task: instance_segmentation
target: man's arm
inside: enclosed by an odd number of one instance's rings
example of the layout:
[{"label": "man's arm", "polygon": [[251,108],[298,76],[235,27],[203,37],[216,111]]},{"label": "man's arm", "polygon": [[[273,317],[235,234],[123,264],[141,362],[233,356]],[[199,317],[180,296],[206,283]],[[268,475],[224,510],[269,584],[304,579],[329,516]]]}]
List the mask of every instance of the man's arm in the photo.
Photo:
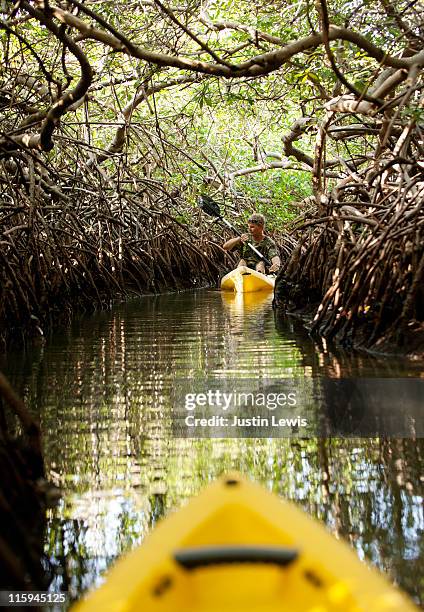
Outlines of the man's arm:
[{"label": "man's arm", "polygon": [[271,273],[276,272],[279,270],[281,263],[280,257],[279,257],[277,245],[275,243],[271,238],[270,240],[270,245],[271,245],[268,252],[268,256],[271,260],[272,265],[270,266],[269,271]]},{"label": "man's arm", "polygon": [[273,257],[272,256],[271,262],[272,264],[269,269],[269,272],[275,272],[279,270],[281,263],[280,257],[277,255]]},{"label": "man's arm", "polygon": [[224,250],[228,250],[230,251],[235,247],[241,243],[241,239],[240,237],[236,237],[234,238],[233,238],[224,243],[223,248]]},{"label": "man's arm", "polygon": [[224,250],[228,250],[230,251],[237,246],[238,246],[242,243],[246,242],[248,239],[248,235],[246,234],[241,235],[243,236],[238,236],[229,240],[228,241],[224,243],[223,248]]}]

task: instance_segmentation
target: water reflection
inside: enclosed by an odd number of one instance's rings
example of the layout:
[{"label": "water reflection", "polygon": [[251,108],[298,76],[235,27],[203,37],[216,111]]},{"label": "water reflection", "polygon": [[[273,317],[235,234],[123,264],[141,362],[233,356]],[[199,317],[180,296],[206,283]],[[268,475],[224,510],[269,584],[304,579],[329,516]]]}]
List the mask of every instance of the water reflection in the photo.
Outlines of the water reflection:
[{"label": "water reflection", "polygon": [[421,441],[252,439],[179,440],[171,437],[168,419],[170,391],[184,378],[313,378],[319,384],[322,377],[404,377],[421,375],[419,364],[344,352],[311,340],[298,321],[280,319],[275,323],[269,296],[260,304],[210,290],[176,295],[149,297],[116,307],[109,313],[102,313],[75,321],[72,327],[54,335],[47,346],[24,355],[10,355],[4,365],[8,374],[42,424],[47,467],[52,479],[66,490],[60,505],[50,512],[45,548],[56,572],[55,585],[68,588],[75,597],[87,587],[99,581],[101,574],[117,555],[140,542],[162,514],[176,507],[224,471],[237,469],[288,498],[296,500],[311,514],[325,521],[332,531],[351,542],[361,556],[371,560],[422,602],[420,587],[423,530],[421,465],[423,448]]},{"label": "water reflection", "polygon": [[256,312],[260,313],[263,315],[269,311],[269,307],[272,303],[273,298],[273,294],[267,291],[263,292],[237,293],[229,291],[221,291],[220,293],[223,305],[228,311],[230,316],[233,321],[238,320],[242,322],[244,321],[246,316],[249,316]]}]

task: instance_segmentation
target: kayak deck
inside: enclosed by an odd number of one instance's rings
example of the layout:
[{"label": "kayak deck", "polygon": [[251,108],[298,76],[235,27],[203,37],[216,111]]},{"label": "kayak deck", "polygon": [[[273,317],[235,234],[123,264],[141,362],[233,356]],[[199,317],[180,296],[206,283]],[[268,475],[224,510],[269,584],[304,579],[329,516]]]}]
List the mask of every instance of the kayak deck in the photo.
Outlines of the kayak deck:
[{"label": "kayak deck", "polygon": [[268,276],[245,266],[240,266],[233,270],[223,277],[221,281],[221,289],[225,291],[233,291],[243,293],[262,291],[270,291],[274,289],[275,280],[273,276]]},{"label": "kayak deck", "polygon": [[196,611],[212,612],[273,611],[344,612],[412,612],[416,608],[402,593],[393,587],[381,576],[358,559],[346,544],[339,542],[320,525],[290,503],[284,502],[267,491],[236,476],[229,476],[213,484],[184,508],[162,521],[141,546],[121,559],[110,572],[104,585],[76,606],[76,612]]}]

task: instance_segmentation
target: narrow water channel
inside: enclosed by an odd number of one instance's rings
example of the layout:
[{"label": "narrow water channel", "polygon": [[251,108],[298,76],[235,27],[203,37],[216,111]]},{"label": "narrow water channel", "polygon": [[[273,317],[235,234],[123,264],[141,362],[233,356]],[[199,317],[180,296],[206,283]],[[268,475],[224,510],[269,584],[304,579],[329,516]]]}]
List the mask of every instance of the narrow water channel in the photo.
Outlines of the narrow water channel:
[{"label": "narrow water channel", "polygon": [[259,301],[239,300],[209,289],[192,292],[141,298],[113,308],[110,312],[81,317],[67,330],[58,330],[45,346],[7,356],[1,365],[42,425],[47,474],[65,492],[57,507],[50,510],[44,548],[55,573],[52,590],[67,589],[75,599],[86,589],[100,583],[102,572],[123,552],[140,543],[158,519],[171,509],[176,508],[224,471],[236,469],[288,499],[294,500],[307,512],[325,522],[335,535],[348,541],[362,559],[368,559],[413,596],[416,602],[423,602],[423,571],[422,440],[407,439],[347,438],[175,438],[166,424],[174,391],[186,380],[268,379],[324,380],[338,378],[420,378],[422,367],[398,359],[345,352],[311,340],[298,321],[274,319],[270,297]]}]

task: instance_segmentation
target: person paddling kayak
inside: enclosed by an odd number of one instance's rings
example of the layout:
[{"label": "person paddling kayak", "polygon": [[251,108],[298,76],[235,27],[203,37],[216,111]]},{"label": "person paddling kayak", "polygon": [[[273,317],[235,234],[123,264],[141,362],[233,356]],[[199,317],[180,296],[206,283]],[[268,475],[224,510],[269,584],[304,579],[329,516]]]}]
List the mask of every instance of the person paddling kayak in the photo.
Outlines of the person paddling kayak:
[{"label": "person paddling kayak", "polygon": [[278,271],[281,264],[277,247],[274,241],[264,233],[265,223],[265,218],[262,214],[254,213],[248,220],[248,233],[243,234],[227,241],[223,246],[224,250],[231,251],[237,249],[240,254],[240,260],[237,267],[246,266],[260,272],[265,273],[265,264],[256,253],[249,248],[247,243],[249,242],[267,259],[271,261],[271,265],[268,272],[273,273]]}]

